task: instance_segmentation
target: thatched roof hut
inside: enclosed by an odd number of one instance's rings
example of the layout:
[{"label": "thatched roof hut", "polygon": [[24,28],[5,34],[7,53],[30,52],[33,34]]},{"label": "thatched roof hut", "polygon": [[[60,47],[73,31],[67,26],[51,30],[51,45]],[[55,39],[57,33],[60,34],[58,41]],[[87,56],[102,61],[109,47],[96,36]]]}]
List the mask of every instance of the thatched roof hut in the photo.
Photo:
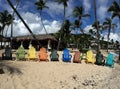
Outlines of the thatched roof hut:
[{"label": "thatched roof hut", "polygon": [[[52,35],[47,34],[49,35],[42,35],[44,34],[40,35],[36,35],[36,39],[40,41],[41,40],[50,40],[57,41],[57,39]],[[27,35],[23,36],[19,36],[13,37],[13,40],[19,41],[30,40],[36,40],[30,35]]]},{"label": "thatched roof hut", "polygon": [[10,40],[11,39],[0,35],[0,42],[9,42]]},{"label": "thatched roof hut", "polygon": [[[41,47],[42,46],[46,47],[46,49],[48,44],[49,40],[51,44],[52,44],[53,48],[57,45],[57,40],[54,36],[49,34],[45,35],[41,34],[43,35],[36,35],[36,39],[33,38],[32,35],[19,36],[13,37],[13,45],[14,47],[12,48],[18,48],[20,46],[21,42],[23,42],[23,46],[26,48],[28,48],[28,47],[30,43],[30,41],[32,45],[37,46],[39,45]],[[37,42],[38,40],[41,45],[37,44],[39,43]]]}]

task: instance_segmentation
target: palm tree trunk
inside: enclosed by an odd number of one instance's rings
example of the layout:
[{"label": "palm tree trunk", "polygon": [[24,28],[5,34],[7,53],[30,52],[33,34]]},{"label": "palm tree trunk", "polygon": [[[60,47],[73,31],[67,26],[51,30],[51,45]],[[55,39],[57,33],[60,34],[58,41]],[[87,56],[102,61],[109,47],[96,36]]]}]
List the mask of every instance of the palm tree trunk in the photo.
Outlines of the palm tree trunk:
[{"label": "palm tree trunk", "polygon": [[97,48],[97,52],[98,52],[100,47],[99,46],[99,37],[100,39],[99,33],[99,29],[97,21],[97,17],[96,8],[96,0],[94,0],[94,10],[95,20],[97,27],[97,45],[98,43]]},{"label": "palm tree trunk", "polygon": [[57,50],[59,50],[59,47],[61,42],[61,38],[63,31],[64,28],[62,28],[64,24],[65,18],[66,17],[65,14],[66,16],[65,10],[66,12],[65,8],[65,4],[64,7],[64,16],[62,25],[60,30],[60,34],[58,43]]},{"label": "palm tree trunk", "polygon": [[[3,33],[5,26],[5,24],[3,24],[1,34],[3,37]],[[3,39],[1,42],[1,49],[2,47]]]},{"label": "palm tree trunk", "polygon": [[[12,50],[12,45],[13,33],[13,20],[12,18],[11,29],[11,39],[10,46]],[[16,2],[16,6],[15,8],[16,10],[19,4],[19,0]],[[12,15],[14,19],[14,15],[15,11],[14,10],[12,14]]]},{"label": "palm tree trunk", "polygon": [[10,0],[7,0],[8,3],[15,12],[17,15],[21,20],[25,26],[31,34],[35,40],[37,40],[38,44],[41,45],[39,41],[37,39],[36,37],[28,26],[23,19],[18,12],[14,7]]},{"label": "palm tree trunk", "polygon": [[40,12],[41,22],[44,29],[46,33],[47,34],[48,34],[46,29],[43,23],[42,14],[41,10]]},{"label": "palm tree trunk", "polygon": [[109,43],[110,37],[109,39],[110,33],[110,27],[108,31],[108,35],[107,40],[108,38],[107,47],[107,53],[109,48]]}]

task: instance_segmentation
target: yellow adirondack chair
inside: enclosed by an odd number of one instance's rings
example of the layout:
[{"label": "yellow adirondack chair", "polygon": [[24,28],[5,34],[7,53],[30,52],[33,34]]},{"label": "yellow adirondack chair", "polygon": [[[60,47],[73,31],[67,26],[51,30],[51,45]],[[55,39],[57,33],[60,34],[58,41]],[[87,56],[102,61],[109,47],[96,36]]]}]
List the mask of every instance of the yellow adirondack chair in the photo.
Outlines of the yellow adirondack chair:
[{"label": "yellow adirondack chair", "polygon": [[28,51],[28,60],[37,60],[37,54],[36,49],[32,46],[31,46]]},{"label": "yellow adirondack chair", "polygon": [[86,58],[86,62],[89,63],[95,63],[95,58],[93,54],[92,50],[88,50],[87,53]]}]

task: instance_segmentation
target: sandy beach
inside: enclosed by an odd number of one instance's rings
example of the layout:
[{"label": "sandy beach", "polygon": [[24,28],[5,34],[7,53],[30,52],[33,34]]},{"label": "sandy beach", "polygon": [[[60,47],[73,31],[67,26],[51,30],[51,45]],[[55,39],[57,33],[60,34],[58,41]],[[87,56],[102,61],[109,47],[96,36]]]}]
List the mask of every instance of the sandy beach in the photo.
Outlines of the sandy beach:
[{"label": "sandy beach", "polygon": [[[0,61],[0,69],[1,67],[4,71],[4,73],[0,74],[0,89],[120,89],[120,65],[116,63],[115,64],[114,68],[110,68],[106,66],[100,66],[93,64],[87,64],[83,62],[81,64],[79,63],[68,63],[62,62],[62,60],[58,61],[60,62],[50,62],[52,61],[47,62],[23,61]],[[61,59],[61,58],[62,57],[58,58]]]}]

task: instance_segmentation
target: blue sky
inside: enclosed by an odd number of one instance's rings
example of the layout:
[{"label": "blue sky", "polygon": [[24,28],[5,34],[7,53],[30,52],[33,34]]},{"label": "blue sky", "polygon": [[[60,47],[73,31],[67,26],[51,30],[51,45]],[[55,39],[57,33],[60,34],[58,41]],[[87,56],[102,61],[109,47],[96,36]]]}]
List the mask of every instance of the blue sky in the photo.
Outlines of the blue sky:
[{"label": "blue sky", "polygon": [[[36,34],[45,34],[45,32],[41,24],[40,19],[39,11],[37,10],[35,5],[34,3],[38,0],[20,0],[20,1],[19,5],[17,9],[18,11],[24,19],[29,26],[35,35]],[[44,23],[48,33],[53,33],[57,32],[60,28],[63,16],[63,5],[55,2],[52,1],[54,0],[46,0],[49,1],[45,4],[50,8],[48,9],[44,9],[43,12],[43,17]],[[91,25],[93,24],[94,20],[94,8],[93,10],[94,5],[93,4],[93,0],[69,0],[68,5],[68,7],[66,9],[66,16],[72,15],[71,14],[72,12],[74,7],[79,6],[83,6],[85,11],[84,13],[88,13],[92,16],[85,18],[83,18],[82,21],[83,22],[82,27],[86,33],[88,32],[91,27],[92,29]],[[96,0],[97,4],[97,17],[98,19],[101,23],[105,21],[105,18],[111,16],[111,14],[107,12],[108,7],[111,5],[114,0]],[[14,30],[13,35],[15,36],[20,35],[24,35],[29,34],[29,33],[18,17],[15,14],[14,26]],[[10,7],[7,2],[7,0],[0,0],[0,12],[6,10],[7,10],[11,13],[12,13],[12,9]],[[119,26],[115,29],[115,33],[112,32],[110,36],[110,39],[114,39],[114,41],[118,40],[120,42],[119,36],[120,38],[120,33]],[[114,18],[113,22],[117,24],[118,26],[118,18]],[[72,17],[71,17],[67,18],[72,22],[76,19]],[[106,40],[107,34],[105,31],[102,35],[103,35]],[[9,36],[10,34],[10,28],[9,26],[8,35]],[[16,0],[11,0],[14,5]],[[118,2],[120,2],[120,0],[115,0]],[[7,30],[7,27],[6,28]]]}]

